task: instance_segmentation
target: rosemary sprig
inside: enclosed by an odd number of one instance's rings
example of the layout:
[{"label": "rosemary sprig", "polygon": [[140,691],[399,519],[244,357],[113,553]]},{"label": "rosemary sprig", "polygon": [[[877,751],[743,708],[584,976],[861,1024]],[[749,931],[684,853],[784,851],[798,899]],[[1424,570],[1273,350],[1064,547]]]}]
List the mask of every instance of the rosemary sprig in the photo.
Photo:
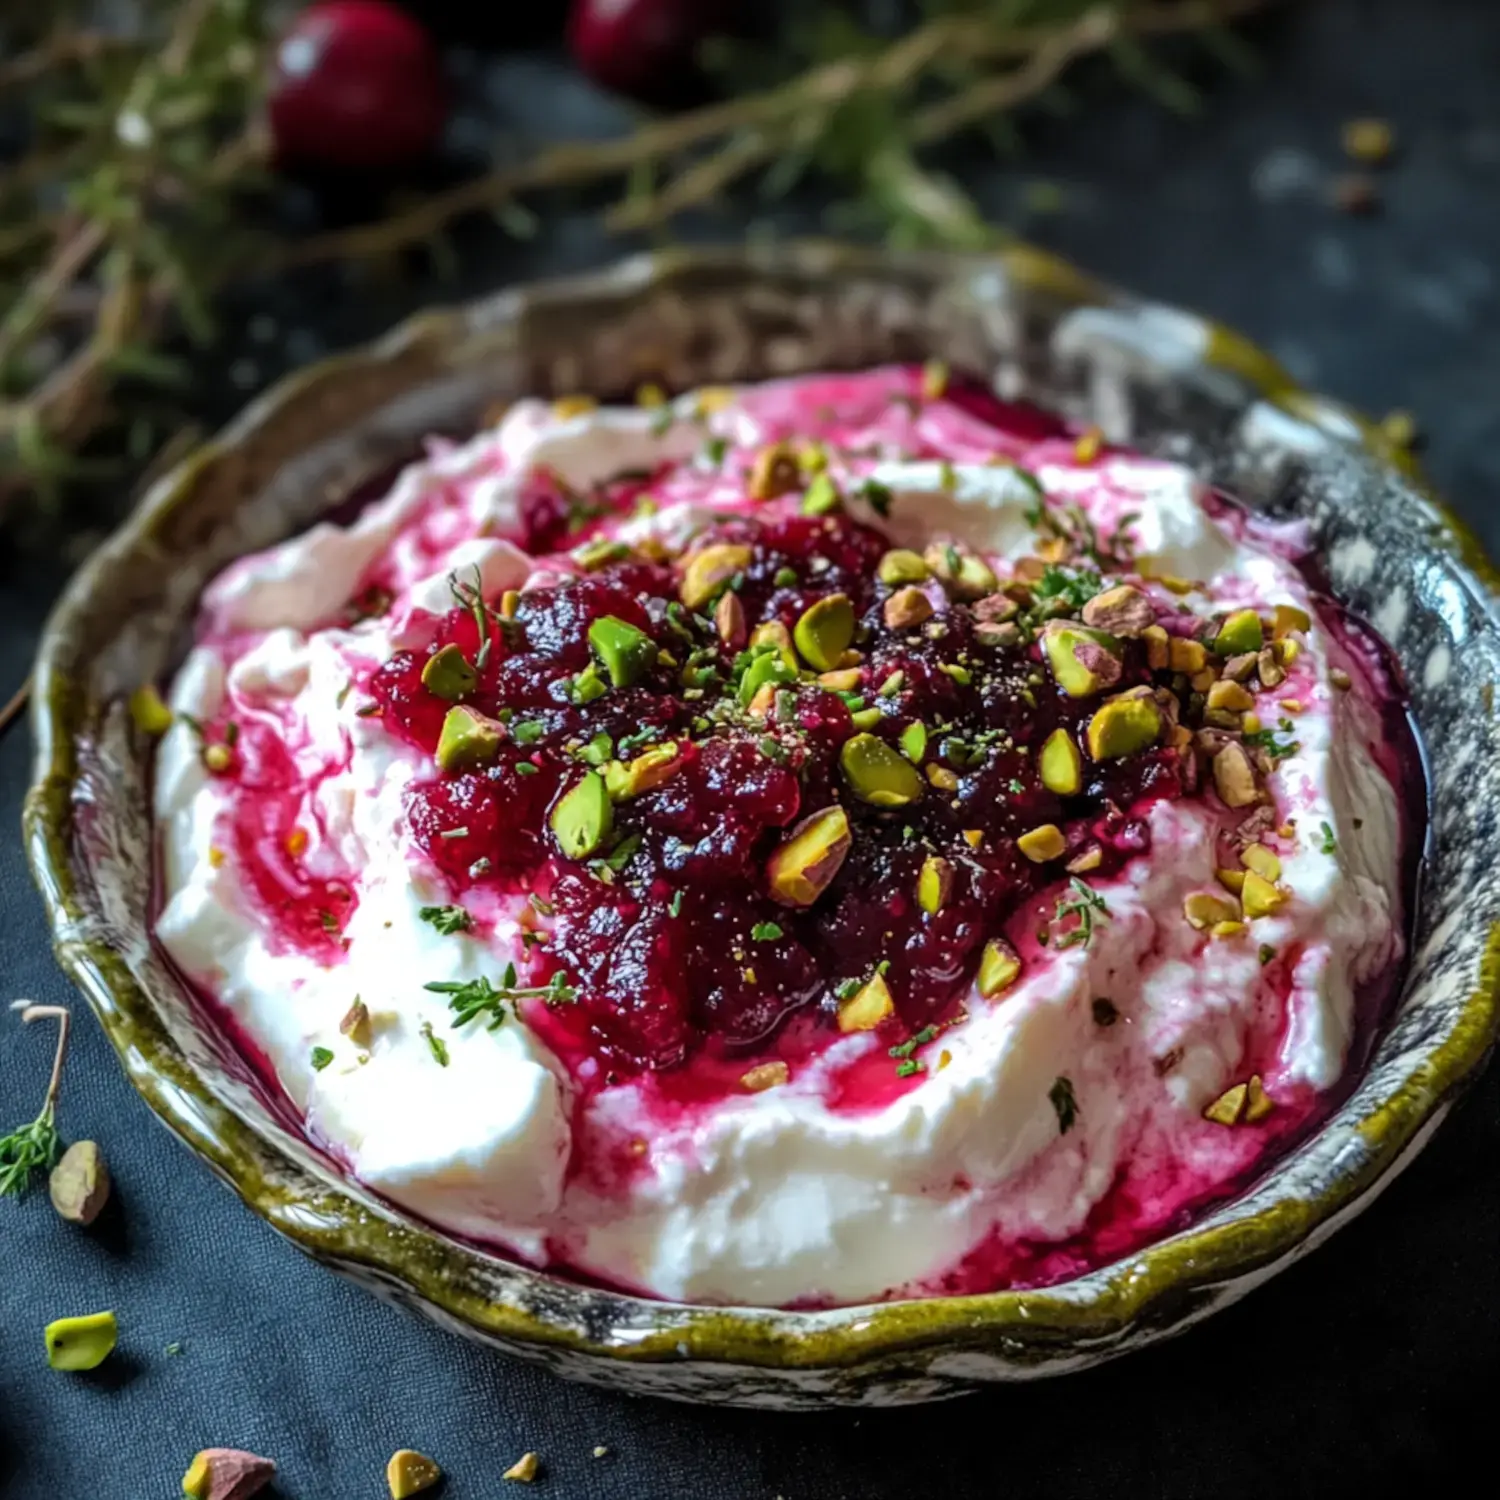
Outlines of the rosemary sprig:
[{"label": "rosemary sprig", "polygon": [[36,1174],[48,1171],[56,1161],[61,1145],[55,1122],[56,1106],[69,1039],[70,1013],[62,1006],[39,1005],[23,1000],[14,1003],[12,1008],[19,1011],[23,1023],[46,1018],[57,1019],[59,1026],[58,1039],[51,1073],[40,1111],[32,1121],[0,1139],[0,1197],[24,1195]]}]

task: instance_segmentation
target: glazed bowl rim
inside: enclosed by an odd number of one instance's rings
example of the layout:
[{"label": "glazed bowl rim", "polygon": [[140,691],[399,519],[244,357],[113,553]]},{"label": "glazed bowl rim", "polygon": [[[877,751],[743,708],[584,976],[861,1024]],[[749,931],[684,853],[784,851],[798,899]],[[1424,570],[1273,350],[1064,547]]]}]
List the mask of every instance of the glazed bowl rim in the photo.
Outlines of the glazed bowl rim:
[{"label": "glazed bowl rim", "polygon": [[[152,1001],[115,952],[77,932],[83,902],[70,848],[76,733],[85,721],[85,696],[67,671],[69,621],[88,614],[101,573],[143,545],[168,516],[191,504],[201,469],[327,383],[462,327],[466,317],[518,294],[507,291],[406,320],[381,339],[289,375],[247,406],[239,417],[156,483],[99,551],[76,573],[53,610],[38,650],[33,692],[34,774],[23,817],[28,858],[48,911],[59,962],[85,994],[137,1088],[158,1117],[216,1170],[254,1210],[307,1252],[403,1285],[441,1311],[495,1340],[562,1347],[616,1361],[682,1360],[792,1370],[877,1362],[919,1348],[1016,1338],[1061,1349],[1106,1343],[1141,1321],[1168,1316],[1178,1301],[1229,1279],[1251,1276],[1333,1226],[1419,1143],[1425,1126],[1482,1065],[1500,1030],[1500,928],[1489,933],[1478,987],[1468,996],[1443,1041],[1357,1123],[1367,1149],[1357,1170],[1342,1172],[1316,1197],[1283,1199],[1230,1222],[1188,1228],[1085,1276],[1042,1289],[908,1299],[814,1311],[696,1305],[607,1293],[517,1264],[512,1274],[564,1301],[604,1296],[631,1313],[629,1337],[596,1333],[548,1309],[546,1297],[499,1301],[476,1294],[477,1276],[452,1274],[496,1259],[392,1212],[385,1224],[332,1183],[312,1200],[289,1203],[274,1182],[275,1143],[233,1110],[188,1063],[153,1012]],[[1323,409],[1356,426],[1368,455],[1414,483],[1495,621],[1500,581],[1467,526],[1425,489],[1405,455],[1341,404],[1301,392],[1272,358],[1224,329],[1219,361],[1274,403],[1301,417]],[[673,251],[631,257],[608,270],[530,285],[522,293],[562,299],[604,286],[633,289],[701,264],[751,274],[768,266],[763,251]],[[774,265],[823,272],[833,263],[887,275],[905,266],[956,271],[984,262],[970,254],[872,252],[818,241],[777,247]],[[1082,304],[1142,306],[1044,253],[1020,245],[1000,254],[1008,273],[1043,283]]]}]

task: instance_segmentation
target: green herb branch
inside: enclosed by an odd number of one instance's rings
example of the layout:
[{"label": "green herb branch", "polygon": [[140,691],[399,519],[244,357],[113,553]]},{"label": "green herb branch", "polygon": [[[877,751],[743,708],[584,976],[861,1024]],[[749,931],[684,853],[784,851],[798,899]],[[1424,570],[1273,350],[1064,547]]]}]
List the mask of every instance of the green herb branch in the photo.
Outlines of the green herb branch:
[{"label": "green herb branch", "polygon": [[13,1003],[23,1023],[44,1019],[56,1019],[59,1027],[53,1066],[40,1111],[32,1121],[0,1139],[0,1197],[24,1195],[36,1173],[48,1171],[58,1158],[60,1143],[55,1121],[56,1107],[68,1045],[71,1020],[69,1011],[62,1006],[40,1005],[24,1000]]}]

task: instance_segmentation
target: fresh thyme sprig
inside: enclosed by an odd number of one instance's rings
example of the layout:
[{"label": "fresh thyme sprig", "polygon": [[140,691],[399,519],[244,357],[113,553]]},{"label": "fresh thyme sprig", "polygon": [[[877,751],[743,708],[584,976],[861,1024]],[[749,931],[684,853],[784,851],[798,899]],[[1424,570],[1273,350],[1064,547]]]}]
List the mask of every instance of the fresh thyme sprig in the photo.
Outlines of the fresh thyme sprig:
[{"label": "fresh thyme sprig", "polygon": [[576,989],[567,983],[562,972],[555,973],[545,986],[518,986],[515,964],[509,963],[497,987],[484,975],[474,980],[429,982],[424,987],[427,991],[448,995],[455,1029],[479,1018],[487,1019],[487,1029],[497,1029],[515,1009],[517,1002],[530,998],[539,998],[550,1004],[570,1004],[576,997]]},{"label": "fresh thyme sprig", "polygon": [[1061,949],[1077,945],[1087,948],[1092,940],[1097,921],[1109,917],[1109,909],[1105,900],[1084,881],[1076,876],[1070,879],[1071,897],[1061,896],[1056,899],[1054,927],[1070,918],[1076,918],[1075,924],[1053,937],[1054,947]]},{"label": "fresh thyme sprig", "polygon": [[[76,19],[76,7],[12,7],[0,22],[0,86],[36,126],[25,154],[0,170],[0,325],[0,489],[48,486],[146,460],[180,415],[162,394],[187,375],[158,345],[175,329],[207,342],[214,294],[233,280],[321,262],[388,262],[408,247],[440,251],[453,224],[472,214],[532,222],[521,199],[552,190],[617,185],[623,194],[603,220],[612,232],[650,231],[747,185],[774,196],[814,173],[834,185],[836,227],[886,233],[895,242],[990,247],[997,233],[964,191],[922,159],[927,150],[959,136],[978,135],[1010,147],[1015,109],[1050,92],[1077,61],[1100,55],[1168,108],[1192,106],[1191,89],[1149,49],[1171,35],[1195,36],[1227,61],[1236,55],[1227,25],[1270,9],[1279,0],[1027,0],[988,8],[959,0],[928,0],[921,24],[895,38],[863,27],[836,7],[820,7],[746,70],[750,49],[737,42],[723,71],[734,96],[647,123],[617,139],[564,142],[420,198],[386,219],[280,245],[269,240],[256,205],[271,157],[259,107],[271,46],[265,0],[140,0],[127,35],[95,31]],[[103,428],[103,471],[79,450]]]},{"label": "fresh thyme sprig", "polygon": [[0,1139],[0,1197],[24,1195],[36,1173],[48,1171],[56,1161],[61,1145],[55,1122],[56,1107],[69,1038],[70,1014],[65,1007],[36,1004],[23,1000],[12,1004],[24,1023],[46,1018],[57,1019],[59,1026],[58,1039],[51,1073],[40,1111],[32,1121]]}]

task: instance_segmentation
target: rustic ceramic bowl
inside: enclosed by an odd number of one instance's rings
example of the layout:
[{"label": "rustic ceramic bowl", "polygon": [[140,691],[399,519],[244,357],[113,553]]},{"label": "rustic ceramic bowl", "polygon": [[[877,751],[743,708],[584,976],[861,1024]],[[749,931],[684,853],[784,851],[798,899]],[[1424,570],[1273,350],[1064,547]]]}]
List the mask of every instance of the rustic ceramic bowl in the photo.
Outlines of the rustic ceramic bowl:
[{"label": "rustic ceramic bowl", "polygon": [[[912,1402],[956,1394],[976,1383],[1074,1370],[1180,1331],[1265,1280],[1358,1212],[1422,1146],[1495,1040],[1500,846],[1500,747],[1492,696],[1500,665],[1492,574],[1458,524],[1419,490],[1398,454],[1342,407],[1301,392],[1264,353],[1194,316],[1120,295],[1040,253],[1020,248],[992,256],[894,255],[815,244],[773,250],[669,253],[633,260],[600,275],[517,290],[412,321],[375,346],[326,361],[285,382],[152,490],[135,514],[73,581],[48,628],[35,675],[36,780],[24,813],[31,860],[51,914],[60,961],[86,993],[135,1085],[163,1120],[278,1230],[318,1259],[459,1332],[576,1377],[684,1399],[776,1406]],[[1051,1289],[809,1312],[696,1308],[617,1296],[520,1267],[450,1239],[342,1178],[270,1103],[152,948],[148,745],[133,731],[122,700],[138,682],[166,676],[181,658],[199,590],[225,563],[304,528],[435,429],[472,429],[487,406],[525,392],[625,395],[646,377],[675,388],[930,356],[991,375],[998,390],[1100,425],[1110,438],[1185,460],[1257,507],[1310,520],[1337,592],[1378,624],[1403,664],[1432,763],[1432,836],[1409,981],[1396,1016],[1355,1092],[1313,1139],[1199,1224],[1117,1264]]]}]

